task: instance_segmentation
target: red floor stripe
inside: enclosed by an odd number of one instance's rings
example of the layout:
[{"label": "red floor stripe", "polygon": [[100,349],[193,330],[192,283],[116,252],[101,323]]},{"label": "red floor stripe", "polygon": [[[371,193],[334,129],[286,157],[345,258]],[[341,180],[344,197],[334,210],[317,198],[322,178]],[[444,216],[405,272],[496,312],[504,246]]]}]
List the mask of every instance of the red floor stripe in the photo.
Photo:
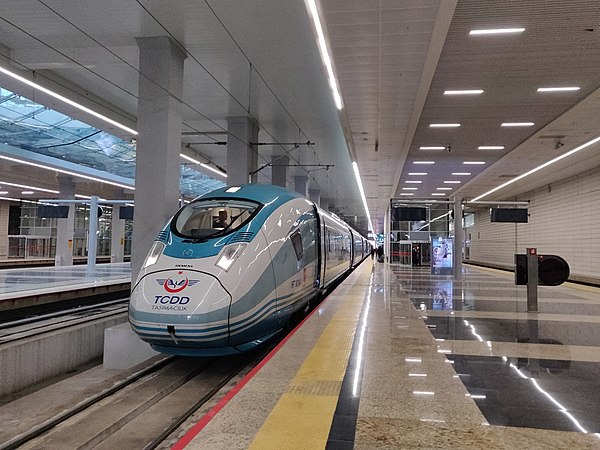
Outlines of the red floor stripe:
[{"label": "red floor stripe", "polygon": [[173,445],[172,450],[180,450],[186,447],[196,435],[200,433],[203,429],[221,409],[229,403],[229,402],[258,372],[286,343],[295,333],[323,304],[329,298],[329,294],[321,303],[318,308],[316,308],[305,318],[252,370],[229,391],[215,406],[200,419],[198,423],[187,432],[178,442]]}]

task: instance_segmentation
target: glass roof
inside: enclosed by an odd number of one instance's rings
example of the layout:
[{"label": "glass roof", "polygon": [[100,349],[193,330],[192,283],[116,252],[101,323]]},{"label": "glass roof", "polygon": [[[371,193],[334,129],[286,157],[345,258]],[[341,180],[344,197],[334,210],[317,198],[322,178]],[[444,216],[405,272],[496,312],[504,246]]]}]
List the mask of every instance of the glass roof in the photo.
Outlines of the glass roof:
[{"label": "glass roof", "polygon": [[[46,107],[3,88],[0,88],[0,142],[12,146],[124,177],[134,179],[136,157],[135,144],[124,140]],[[225,185],[225,183],[214,179],[189,167],[181,165],[180,190],[182,195],[195,197]]]}]

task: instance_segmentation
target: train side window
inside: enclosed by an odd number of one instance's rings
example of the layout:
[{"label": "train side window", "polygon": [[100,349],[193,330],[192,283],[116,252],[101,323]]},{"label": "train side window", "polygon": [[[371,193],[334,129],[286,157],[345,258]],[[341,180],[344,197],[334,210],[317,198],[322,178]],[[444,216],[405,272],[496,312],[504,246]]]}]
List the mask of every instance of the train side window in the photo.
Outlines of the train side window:
[{"label": "train side window", "polygon": [[303,249],[302,238],[300,233],[297,229],[290,237],[296,256],[298,260],[301,260],[303,256]]}]

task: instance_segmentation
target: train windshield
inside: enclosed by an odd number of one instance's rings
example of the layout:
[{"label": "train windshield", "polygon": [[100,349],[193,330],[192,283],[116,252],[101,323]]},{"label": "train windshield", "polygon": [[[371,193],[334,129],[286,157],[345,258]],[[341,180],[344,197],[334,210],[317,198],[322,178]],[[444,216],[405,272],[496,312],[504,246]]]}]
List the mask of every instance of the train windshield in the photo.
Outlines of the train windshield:
[{"label": "train windshield", "polygon": [[258,203],[243,200],[227,199],[208,199],[197,201],[189,204],[180,210],[174,219],[172,226],[175,233],[180,236],[191,239],[198,240],[222,236],[235,231],[247,222],[260,207]]}]

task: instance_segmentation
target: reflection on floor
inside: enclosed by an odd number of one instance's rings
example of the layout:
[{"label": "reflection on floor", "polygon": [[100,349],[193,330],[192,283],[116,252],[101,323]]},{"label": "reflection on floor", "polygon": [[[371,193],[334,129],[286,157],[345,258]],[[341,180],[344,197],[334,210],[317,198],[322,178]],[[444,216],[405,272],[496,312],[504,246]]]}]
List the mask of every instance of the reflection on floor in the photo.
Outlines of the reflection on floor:
[{"label": "reflection on floor", "polygon": [[455,282],[452,277],[431,275],[429,269],[375,264],[363,386],[355,448],[600,448],[600,289],[568,284],[559,287],[539,287],[539,313],[526,312],[526,286],[515,286],[512,273],[465,266],[463,279]]}]

